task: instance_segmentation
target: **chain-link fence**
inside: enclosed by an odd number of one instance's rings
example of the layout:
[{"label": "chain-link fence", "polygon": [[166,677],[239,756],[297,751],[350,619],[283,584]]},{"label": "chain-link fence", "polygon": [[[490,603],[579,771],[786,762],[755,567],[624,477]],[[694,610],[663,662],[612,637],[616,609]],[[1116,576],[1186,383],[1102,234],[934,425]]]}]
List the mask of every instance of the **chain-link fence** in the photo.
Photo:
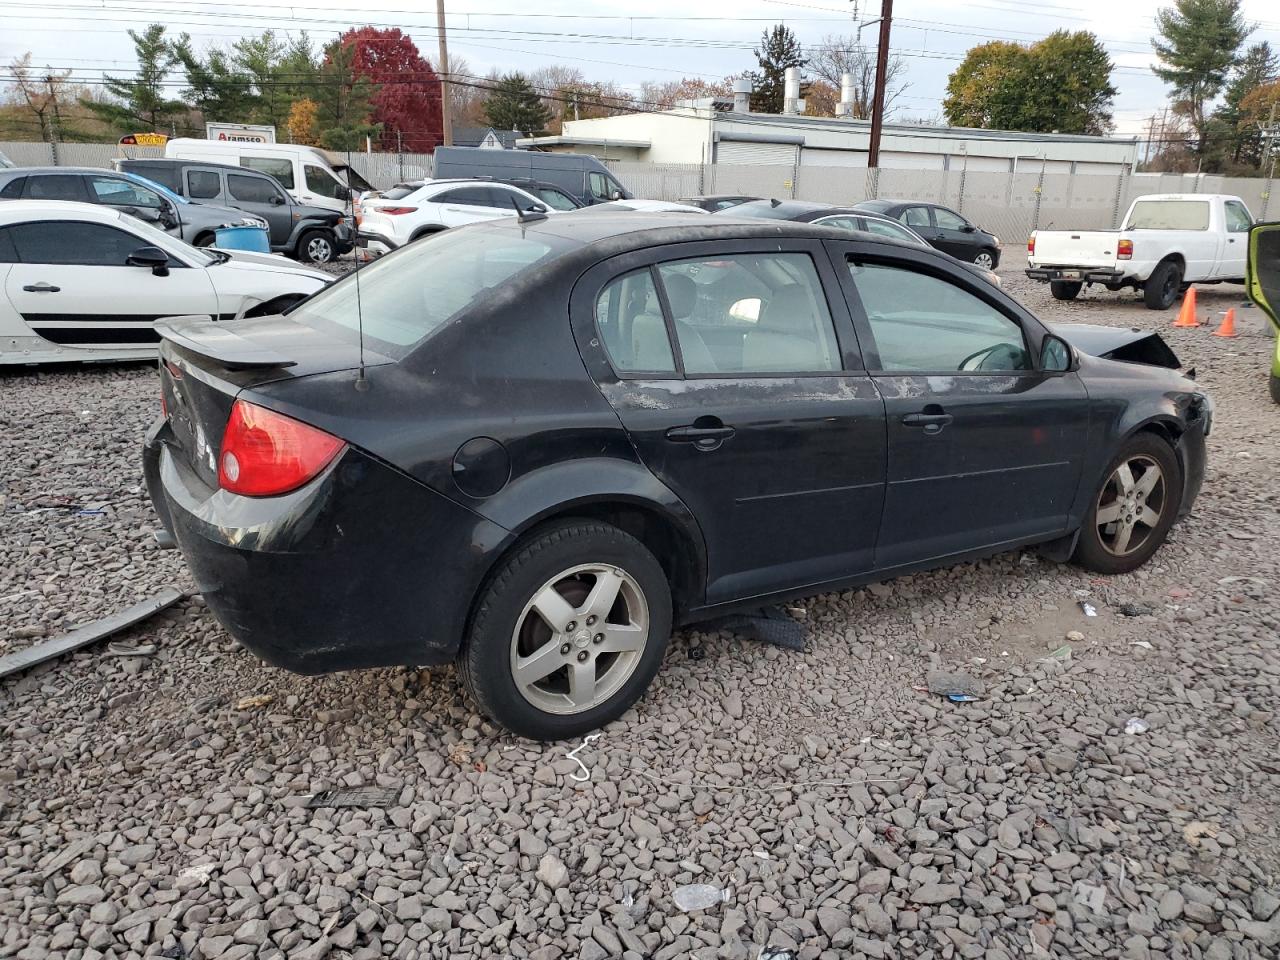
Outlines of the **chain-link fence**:
[{"label": "chain-link fence", "polygon": [[[950,169],[941,170],[815,166],[804,164],[661,164],[609,160],[611,171],[638,197],[667,200],[706,194],[730,194],[848,204],[875,197],[927,201],[946,205],[1009,242],[1019,243],[1031,231],[1039,228],[1116,229],[1134,197],[1159,193],[1216,193],[1240,196],[1257,219],[1280,218],[1280,203],[1273,203],[1271,179],[1168,174],[1132,174],[1104,175],[1049,173],[1033,164],[1007,173],[967,170],[962,160],[953,157]],[[126,147],[115,144],[0,142],[0,151],[20,166],[64,165],[108,168],[116,158],[163,156],[162,148]],[[350,165],[375,188],[384,189],[397,182],[430,178],[434,166],[431,154],[350,153]]]}]

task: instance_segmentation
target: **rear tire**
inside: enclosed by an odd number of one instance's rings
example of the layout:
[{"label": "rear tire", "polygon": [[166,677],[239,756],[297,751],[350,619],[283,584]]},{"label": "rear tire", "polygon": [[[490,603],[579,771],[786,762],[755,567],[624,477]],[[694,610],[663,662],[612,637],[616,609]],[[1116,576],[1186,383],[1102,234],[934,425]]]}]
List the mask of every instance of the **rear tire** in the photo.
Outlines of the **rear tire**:
[{"label": "rear tire", "polygon": [[[1107,468],[1092,495],[1092,500],[1083,520],[1074,560],[1086,569],[1103,574],[1127,574],[1144,564],[1162,544],[1176,519],[1181,505],[1183,477],[1175,451],[1167,441],[1151,433],[1143,432],[1129,438]],[[1127,467],[1127,479],[1121,471]]]},{"label": "rear tire", "polygon": [[197,237],[194,241],[193,245],[197,247],[203,248],[212,247],[217,239],[213,233],[206,233]]},{"label": "rear tire", "polygon": [[1275,374],[1271,374],[1269,378],[1269,388],[1271,397],[1274,403],[1280,404],[1280,377]]},{"label": "rear tire", "polygon": [[1060,301],[1070,301],[1075,299],[1080,292],[1083,286],[1082,282],[1072,281],[1054,280],[1050,282],[1050,288],[1053,298]]},{"label": "rear tire", "polygon": [[482,712],[515,734],[538,740],[557,740],[579,736],[618,718],[645,692],[660,666],[671,631],[672,607],[669,584],[658,561],[642,543],[615,527],[588,520],[569,520],[546,528],[517,545],[484,586],[457,664],[462,684]]},{"label": "rear tire", "polygon": [[1182,268],[1174,261],[1169,260],[1158,264],[1143,286],[1143,296],[1146,307],[1153,310],[1165,310],[1173,305],[1182,286]]}]

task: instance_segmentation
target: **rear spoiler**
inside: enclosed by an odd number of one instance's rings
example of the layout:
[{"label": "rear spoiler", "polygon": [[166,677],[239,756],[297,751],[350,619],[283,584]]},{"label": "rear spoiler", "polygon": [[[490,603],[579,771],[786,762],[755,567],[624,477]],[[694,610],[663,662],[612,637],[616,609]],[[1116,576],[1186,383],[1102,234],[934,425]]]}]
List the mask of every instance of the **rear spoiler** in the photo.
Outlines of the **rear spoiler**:
[{"label": "rear spoiler", "polygon": [[263,347],[229,330],[223,325],[210,321],[207,315],[186,315],[166,318],[156,323],[155,328],[160,337],[185,350],[214,360],[231,370],[296,366],[297,362],[275,351]]}]

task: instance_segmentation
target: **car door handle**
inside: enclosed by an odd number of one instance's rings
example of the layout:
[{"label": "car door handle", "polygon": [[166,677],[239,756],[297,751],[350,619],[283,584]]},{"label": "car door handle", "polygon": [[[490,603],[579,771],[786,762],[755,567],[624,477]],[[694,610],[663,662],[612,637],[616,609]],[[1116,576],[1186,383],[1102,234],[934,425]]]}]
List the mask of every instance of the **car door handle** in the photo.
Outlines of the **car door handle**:
[{"label": "car door handle", "polygon": [[922,427],[927,434],[937,434],[954,420],[953,415],[937,412],[939,413],[914,413],[905,415],[902,419],[902,423],[906,426],[915,427]]},{"label": "car door handle", "polygon": [[41,282],[36,284],[26,285],[22,288],[25,292],[40,293],[53,293],[60,292],[60,287],[45,282]]},{"label": "car door handle", "polygon": [[713,424],[701,425],[696,424],[674,427],[667,430],[665,435],[667,440],[674,442],[684,442],[693,443],[701,449],[715,449],[724,441],[733,437],[736,432],[735,428],[727,426],[717,421]]}]

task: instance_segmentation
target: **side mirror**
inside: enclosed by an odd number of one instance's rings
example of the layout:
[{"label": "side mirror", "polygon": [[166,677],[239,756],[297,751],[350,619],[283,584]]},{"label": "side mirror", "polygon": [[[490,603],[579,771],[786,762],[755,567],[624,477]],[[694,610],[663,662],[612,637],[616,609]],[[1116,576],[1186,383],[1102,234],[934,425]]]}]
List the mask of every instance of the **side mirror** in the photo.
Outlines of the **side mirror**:
[{"label": "side mirror", "polygon": [[618,201],[624,199],[623,192],[615,189],[609,193],[609,199],[612,201]]},{"label": "side mirror", "polygon": [[974,225],[966,223],[962,230],[963,232],[968,233],[972,233],[976,232],[976,228]]},{"label": "side mirror", "polygon": [[277,206],[283,205],[287,202],[284,197],[278,194],[274,194],[271,198],[270,203]]},{"label": "side mirror", "polygon": [[1251,300],[1269,319],[1280,330],[1280,221],[1254,225],[1249,231],[1246,270],[1246,289]]},{"label": "side mirror", "polygon": [[133,251],[126,260],[126,266],[149,267],[155,276],[167,276],[169,272],[169,258],[167,253],[159,248],[152,246],[144,246]]},{"label": "side mirror", "polygon": [[1040,364],[1042,372],[1051,373],[1062,373],[1071,370],[1073,363],[1073,355],[1070,347],[1063,339],[1051,334],[1046,336],[1042,342]]}]

